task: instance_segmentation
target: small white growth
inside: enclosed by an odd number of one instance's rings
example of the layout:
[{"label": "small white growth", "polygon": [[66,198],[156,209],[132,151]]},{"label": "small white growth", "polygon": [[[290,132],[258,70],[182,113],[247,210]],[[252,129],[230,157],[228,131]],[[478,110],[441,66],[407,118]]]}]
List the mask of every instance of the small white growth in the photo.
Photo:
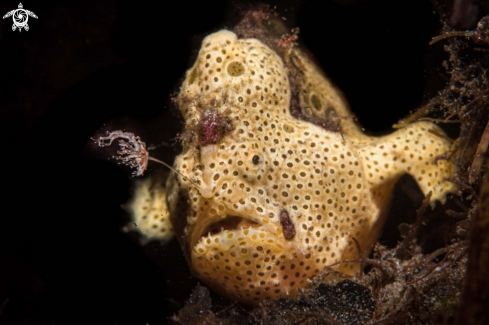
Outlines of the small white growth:
[{"label": "small white growth", "polygon": [[142,236],[141,243],[145,244],[151,240],[157,240],[163,242],[169,241],[174,235],[173,228],[170,221],[166,198],[166,189],[160,179],[147,178],[147,179],[135,181],[135,192],[132,201],[128,202],[125,209],[130,213],[132,220],[124,229],[128,231],[134,230],[139,232]]}]

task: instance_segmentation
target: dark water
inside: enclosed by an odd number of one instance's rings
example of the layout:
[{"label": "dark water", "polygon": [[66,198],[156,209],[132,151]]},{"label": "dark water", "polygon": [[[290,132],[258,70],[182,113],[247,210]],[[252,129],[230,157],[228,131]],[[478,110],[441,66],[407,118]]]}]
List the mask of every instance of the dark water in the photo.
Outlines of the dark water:
[{"label": "dark water", "polygon": [[[124,128],[141,136],[149,144],[167,143],[175,144],[155,150],[154,156],[171,164],[179,149],[173,139],[182,127],[169,98],[176,93],[185,71],[193,62],[203,37],[207,34],[237,24],[241,12],[256,2],[215,1],[209,2],[163,1],[81,1],[66,3],[59,1],[24,2],[24,8],[34,11],[39,18],[29,20],[30,31],[12,32],[10,19],[1,20],[0,29],[0,111],[2,158],[3,209],[0,218],[0,324],[38,324],[71,323],[83,320],[108,324],[165,324],[169,316],[179,309],[197,282],[190,275],[178,244],[174,241],[163,247],[154,243],[142,250],[136,241],[119,231],[128,218],[120,208],[130,195],[129,171],[110,162],[87,140],[97,132]],[[413,109],[423,104],[444,85],[442,62],[446,57],[441,44],[431,47],[427,45],[439,28],[438,19],[428,1],[351,1],[342,3],[331,1],[269,1],[285,19],[290,28],[300,26],[300,42],[309,48],[326,71],[345,93],[355,113],[369,132],[379,134]],[[0,12],[4,13],[18,7],[15,1],[0,3]],[[399,237],[394,224],[386,241],[393,244]],[[406,206],[413,211],[412,202],[401,198]],[[148,173],[163,167],[152,165]]]}]

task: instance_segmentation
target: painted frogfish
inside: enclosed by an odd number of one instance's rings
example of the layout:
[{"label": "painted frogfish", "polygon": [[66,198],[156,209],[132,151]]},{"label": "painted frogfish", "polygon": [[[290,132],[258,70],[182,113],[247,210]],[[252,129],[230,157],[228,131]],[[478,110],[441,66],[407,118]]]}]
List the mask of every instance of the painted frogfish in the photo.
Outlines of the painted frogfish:
[{"label": "painted frogfish", "polygon": [[[153,186],[149,182],[141,183],[130,208],[137,220],[142,220],[139,227],[148,237],[166,240],[175,231],[194,275],[223,296],[248,304],[256,304],[266,299],[295,294],[326,267],[336,262],[368,255],[381,230],[396,181],[404,174],[411,174],[424,194],[431,192],[431,202],[444,201],[448,193],[456,192],[458,187],[445,179],[453,176],[454,168],[450,161],[435,158],[448,152],[451,144],[443,136],[443,131],[430,122],[414,123],[387,136],[373,137],[365,135],[355,121],[342,94],[301,49],[282,40],[260,39],[260,35],[238,35],[226,29],[205,37],[194,65],[186,74],[177,102],[184,120],[183,151],[175,160],[174,169],[179,173],[172,173],[164,186]],[[359,272],[360,263],[338,263],[333,269],[351,275]]]}]

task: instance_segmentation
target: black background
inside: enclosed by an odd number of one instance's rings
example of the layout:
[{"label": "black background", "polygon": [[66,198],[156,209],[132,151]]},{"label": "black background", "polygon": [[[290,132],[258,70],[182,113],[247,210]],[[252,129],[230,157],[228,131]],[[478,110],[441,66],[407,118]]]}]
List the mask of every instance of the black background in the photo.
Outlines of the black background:
[{"label": "black background", "polygon": [[[204,36],[225,27],[232,28],[249,5],[259,2],[207,1],[24,1],[24,8],[33,11],[39,18],[29,18],[30,31],[11,31],[12,18],[2,20],[0,26],[0,123],[2,206],[0,213],[0,324],[57,324],[85,322],[111,324],[163,324],[180,307],[198,281],[190,276],[178,244],[174,240],[164,247],[154,243],[141,250],[136,239],[120,232],[128,218],[120,207],[130,196],[130,171],[106,159],[112,154],[95,147],[88,139],[105,131],[124,128],[139,135],[149,144],[168,143],[151,154],[171,164],[179,149],[173,139],[181,129],[181,123],[170,100],[177,92],[185,71],[192,65]],[[291,27],[300,26],[300,43],[308,47],[325,70],[346,94],[354,111],[369,133],[379,134],[425,102],[444,86],[447,77],[440,63],[447,58],[442,43],[429,47],[428,41],[439,32],[440,24],[430,2],[413,0],[357,1],[290,1],[268,1]],[[18,7],[17,1],[1,1],[0,15]],[[164,167],[150,163],[149,174]],[[399,236],[393,227],[393,241]]]}]

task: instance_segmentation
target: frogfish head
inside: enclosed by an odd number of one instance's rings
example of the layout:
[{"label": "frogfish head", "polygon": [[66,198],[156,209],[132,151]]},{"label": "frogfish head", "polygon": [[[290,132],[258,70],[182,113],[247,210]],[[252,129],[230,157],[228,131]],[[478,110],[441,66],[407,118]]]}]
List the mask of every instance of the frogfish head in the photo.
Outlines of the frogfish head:
[{"label": "frogfish head", "polygon": [[[359,257],[352,237],[363,243],[371,225],[370,215],[378,213],[373,210],[358,154],[351,148],[349,140],[341,134],[295,118],[290,113],[291,91],[289,73],[281,58],[266,45],[256,39],[238,39],[234,33],[223,30],[205,38],[195,64],[188,72],[179,96],[180,109],[185,121],[183,152],[176,158],[175,167],[181,174],[169,179],[170,194],[168,198],[173,223],[194,274],[219,293],[245,303],[254,304],[264,299],[296,294],[297,288],[303,286],[326,266],[342,259]],[[345,263],[338,266],[340,270],[350,274],[358,270],[358,265]]]}]

